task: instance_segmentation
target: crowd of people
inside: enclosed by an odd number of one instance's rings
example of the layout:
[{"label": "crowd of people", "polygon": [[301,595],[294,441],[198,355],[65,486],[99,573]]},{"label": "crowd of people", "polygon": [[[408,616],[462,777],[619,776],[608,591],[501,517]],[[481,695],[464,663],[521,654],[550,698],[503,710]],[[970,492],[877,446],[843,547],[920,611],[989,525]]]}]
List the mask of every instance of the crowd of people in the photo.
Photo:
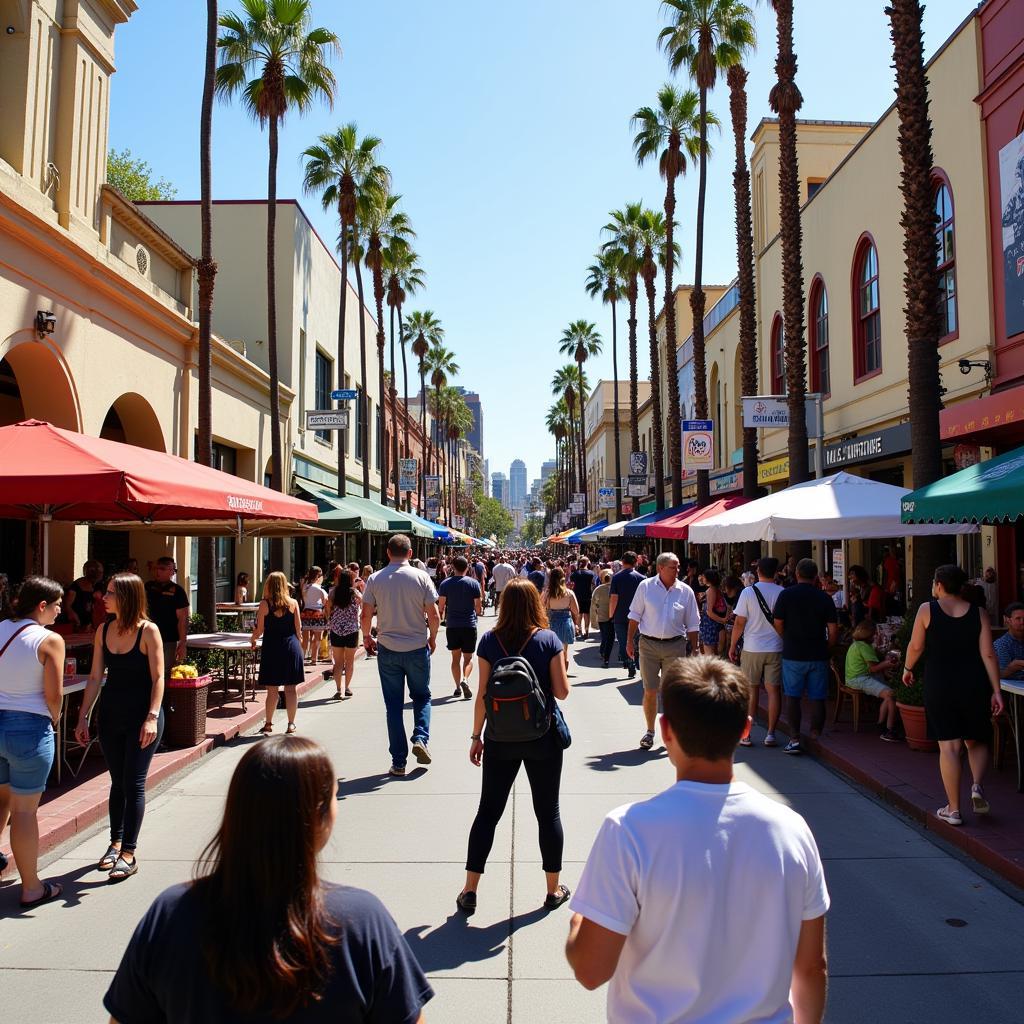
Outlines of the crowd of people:
[{"label": "crowd of people", "polygon": [[[763,559],[725,572],[670,553],[545,556],[526,550],[415,559],[410,538],[395,534],[387,544],[387,566],[312,565],[297,585],[275,571],[265,580],[250,641],[260,648],[259,684],[267,691],[263,735],[270,736],[281,689],[287,718],[285,737],[270,737],[245,753],[231,782],[222,826],[200,862],[195,880],[162,893],[137,928],[104,1001],[113,1019],[287,1019],[418,1020],[433,991],[389,914],[370,893],[320,881],[315,863],[337,816],[334,770],[324,750],[296,734],[297,687],[328,650],[337,701],[353,697],[355,655],[360,643],[376,664],[384,706],[392,777],[406,777],[408,760],[431,765],[431,658],[444,625],[453,697],[474,703],[468,760],[482,771],[480,801],[467,839],[466,876],[454,902],[463,914],[474,914],[494,835],[521,767],[525,769],[537,821],[546,908],[573,910],[566,955],[579,982],[591,989],[609,981],[609,1020],[713,1018],[822,1020],[825,995],[824,916],[830,903],[814,838],[800,816],[733,779],[734,748],[752,746],[762,684],[767,694],[763,746],[780,746],[775,730],[785,714],[788,755],[801,754],[805,712],[810,737],[820,736],[840,630],[848,631],[844,683],[878,698],[880,737],[896,743],[901,732],[894,697],[900,663],[909,685],[923,662],[925,705],[949,802],[936,813],[952,826],[964,821],[959,802],[961,745],[967,748],[974,814],[990,811],[982,786],[993,716],[1003,712],[999,675],[1024,677],[1024,603],[1006,608],[1008,631],[997,643],[963,572],[954,565],[936,569],[932,598],[917,611],[906,655],[874,648],[876,625],[893,609],[891,590],[854,565],[842,587],[808,559]],[[162,734],[164,677],[184,655],[189,604],[170,557],[153,562],[148,583],[132,570],[105,576],[94,561],[68,589],[42,576],[25,579],[0,622],[0,823],[9,817],[24,909],[59,898],[61,885],[38,878],[36,810],[53,760],[66,650],[56,622],[94,630],[92,662],[75,734],[86,745],[95,722],[111,779],[109,847],[96,865],[115,883],[135,875],[148,769]],[[603,669],[616,657],[627,680],[641,676],[644,751],[661,742],[676,772],[676,784],[652,800],[615,809],[604,820],[574,895],[561,880],[564,834],[559,798],[563,760],[572,738],[563,708],[578,670],[573,650],[593,640]],[[721,921],[746,922],[729,962],[709,956]],[[250,582],[240,576],[234,599],[246,602]],[[404,719],[407,695],[413,709],[411,734]],[[269,813],[280,827],[261,828]]]}]

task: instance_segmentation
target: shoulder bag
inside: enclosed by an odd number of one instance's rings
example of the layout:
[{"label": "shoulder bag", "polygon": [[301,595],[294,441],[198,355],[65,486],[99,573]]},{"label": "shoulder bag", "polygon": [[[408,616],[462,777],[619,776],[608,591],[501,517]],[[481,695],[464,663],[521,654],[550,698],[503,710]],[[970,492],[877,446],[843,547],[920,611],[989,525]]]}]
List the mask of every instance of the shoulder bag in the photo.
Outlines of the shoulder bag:
[{"label": "shoulder bag", "polygon": [[768,624],[774,628],[774,618],[772,613],[772,609],[768,606],[766,599],[755,583],[751,586],[763,614]]}]

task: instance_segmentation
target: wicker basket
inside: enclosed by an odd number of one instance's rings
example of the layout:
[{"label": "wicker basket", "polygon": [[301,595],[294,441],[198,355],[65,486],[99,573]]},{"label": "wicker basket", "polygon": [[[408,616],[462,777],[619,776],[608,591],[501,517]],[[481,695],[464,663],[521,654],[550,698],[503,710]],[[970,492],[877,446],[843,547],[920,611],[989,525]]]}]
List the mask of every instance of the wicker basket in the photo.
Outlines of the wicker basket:
[{"label": "wicker basket", "polygon": [[207,674],[194,679],[171,679],[166,682],[164,700],[165,722],[164,745],[170,748],[192,747],[200,743],[206,735],[207,698],[212,676]]}]

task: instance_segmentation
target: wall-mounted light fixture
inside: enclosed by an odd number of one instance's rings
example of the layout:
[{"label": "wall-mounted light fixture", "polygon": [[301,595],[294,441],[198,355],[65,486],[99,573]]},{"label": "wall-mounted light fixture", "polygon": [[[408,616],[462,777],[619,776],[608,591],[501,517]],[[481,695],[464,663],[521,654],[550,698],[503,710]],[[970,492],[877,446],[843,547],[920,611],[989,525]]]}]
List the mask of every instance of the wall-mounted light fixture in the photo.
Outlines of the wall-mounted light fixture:
[{"label": "wall-mounted light fixture", "polygon": [[35,323],[35,329],[40,338],[54,333],[56,325],[56,317],[50,310],[40,310],[36,312]]},{"label": "wall-mounted light fixture", "polygon": [[991,360],[972,360],[963,358],[958,361],[958,367],[962,375],[969,375],[974,368],[982,369],[985,375],[986,389],[991,390],[993,375],[993,370]]}]

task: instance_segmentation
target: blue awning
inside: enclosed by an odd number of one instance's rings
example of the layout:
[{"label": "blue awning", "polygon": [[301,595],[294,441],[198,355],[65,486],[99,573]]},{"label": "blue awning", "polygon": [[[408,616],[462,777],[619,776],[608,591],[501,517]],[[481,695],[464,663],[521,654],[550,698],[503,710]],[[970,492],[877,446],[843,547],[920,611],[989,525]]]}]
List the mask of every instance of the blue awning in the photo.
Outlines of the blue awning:
[{"label": "blue awning", "polygon": [[564,543],[569,544],[577,544],[586,543],[597,539],[596,534],[609,524],[606,518],[576,531],[565,538]]},{"label": "blue awning", "polygon": [[676,515],[696,505],[692,502],[664,510],[650,512],[630,521],[624,528],[622,536],[646,538],[646,526],[671,516]]}]

